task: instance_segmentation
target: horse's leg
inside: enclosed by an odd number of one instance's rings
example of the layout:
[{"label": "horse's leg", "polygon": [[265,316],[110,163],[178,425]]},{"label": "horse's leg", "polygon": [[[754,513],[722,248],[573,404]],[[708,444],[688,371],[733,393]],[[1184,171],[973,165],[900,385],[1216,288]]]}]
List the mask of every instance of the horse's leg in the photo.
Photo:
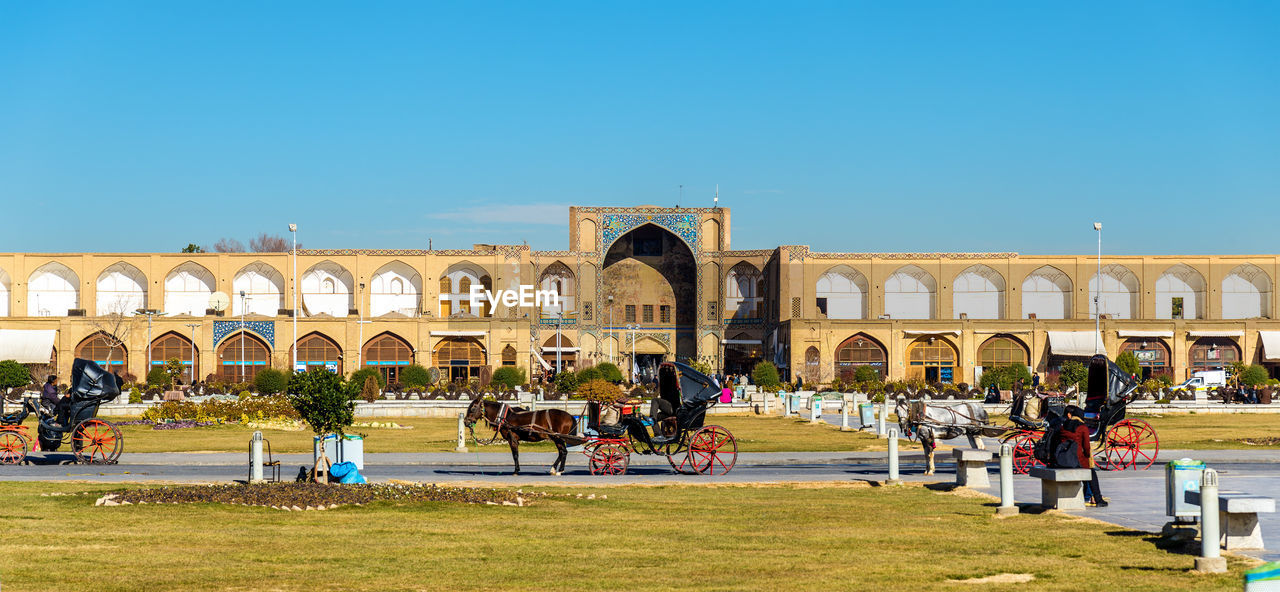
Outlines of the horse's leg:
[{"label": "horse's leg", "polygon": [[557,449],[558,454],[556,459],[553,463],[552,470],[552,475],[561,475],[565,469],[565,464],[567,460],[567,448],[564,441],[558,438],[552,439]]},{"label": "horse's leg", "polygon": [[516,434],[510,432],[507,434],[507,438],[513,459],[514,468],[513,475],[519,475],[520,469],[518,454],[519,439]]},{"label": "horse's leg", "polygon": [[927,476],[933,475],[935,471],[934,456],[934,449],[936,445],[934,435],[929,427],[920,429],[920,439],[926,455],[926,470],[924,474]]},{"label": "horse's leg", "polygon": [[981,450],[985,450],[985,444],[983,440],[981,431],[969,430],[967,434],[971,447]]}]

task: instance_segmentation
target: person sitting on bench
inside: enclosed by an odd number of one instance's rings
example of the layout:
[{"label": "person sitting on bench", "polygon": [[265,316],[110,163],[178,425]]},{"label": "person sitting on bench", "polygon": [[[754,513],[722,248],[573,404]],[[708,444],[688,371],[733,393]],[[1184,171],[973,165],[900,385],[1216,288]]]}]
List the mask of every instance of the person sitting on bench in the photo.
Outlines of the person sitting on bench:
[{"label": "person sitting on bench", "polygon": [[1084,411],[1076,405],[1070,405],[1065,408],[1067,418],[1056,431],[1057,442],[1053,446],[1055,465],[1061,468],[1088,468],[1091,472],[1091,478],[1089,482],[1084,483],[1084,495],[1087,506],[1106,507],[1109,503],[1101,495],[1097,471],[1094,465],[1090,445],[1090,429],[1083,423]]}]

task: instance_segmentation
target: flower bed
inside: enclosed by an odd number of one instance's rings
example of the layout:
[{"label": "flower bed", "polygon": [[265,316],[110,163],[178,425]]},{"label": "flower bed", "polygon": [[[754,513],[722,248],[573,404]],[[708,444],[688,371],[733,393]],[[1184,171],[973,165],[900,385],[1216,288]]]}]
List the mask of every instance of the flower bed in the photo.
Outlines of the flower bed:
[{"label": "flower bed", "polygon": [[443,501],[475,504],[524,505],[530,500],[542,496],[536,493],[524,493],[495,489],[409,484],[355,484],[349,485],[305,483],[278,483],[274,484],[223,484],[203,486],[176,486],[128,490],[104,495],[96,504],[108,506],[149,503],[217,503],[302,509],[306,508],[323,509],[343,505],[379,502],[424,502]]}]

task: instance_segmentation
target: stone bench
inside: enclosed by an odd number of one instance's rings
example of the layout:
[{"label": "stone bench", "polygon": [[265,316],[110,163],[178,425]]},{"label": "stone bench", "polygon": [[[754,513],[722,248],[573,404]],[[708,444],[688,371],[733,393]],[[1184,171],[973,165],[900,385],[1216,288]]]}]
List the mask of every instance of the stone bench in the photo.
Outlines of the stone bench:
[{"label": "stone bench", "polygon": [[1030,470],[1030,476],[1041,480],[1041,505],[1047,508],[1066,510],[1081,510],[1085,508],[1083,492],[1083,484],[1091,479],[1091,469],[1070,469],[1035,467]]},{"label": "stone bench", "polygon": [[[1246,549],[1265,549],[1257,513],[1272,513],[1276,512],[1274,498],[1237,492],[1220,492],[1219,497],[1219,508],[1221,540],[1222,547],[1229,550]],[[1186,502],[1198,506],[1200,502],[1200,491],[1186,491],[1185,497]]]},{"label": "stone bench", "polygon": [[956,448],[952,451],[956,464],[956,484],[973,488],[985,488],[991,486],[987,470],[986,463],[993,459],[993,452],[985,450],[970,448]]}]

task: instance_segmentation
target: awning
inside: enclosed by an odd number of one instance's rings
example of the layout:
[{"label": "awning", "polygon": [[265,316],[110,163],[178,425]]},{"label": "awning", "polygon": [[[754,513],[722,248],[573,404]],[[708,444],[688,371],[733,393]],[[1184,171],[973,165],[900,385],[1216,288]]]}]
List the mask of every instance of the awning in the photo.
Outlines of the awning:
[{"label": "awning", "polygon": [[762,340],[744,339],[727,339],[722,341],[722,344],[729,345],[762,345]]},{"label": "awning", "polygon": [[444,330],[436,331],[434,330],[430,332],[430,336],[442,336],[465,337],[484,337],[488,332],[481,330]]},{"label": "awning", "polygon": [[1139,338],[1143,337],[1150,338],[1173,338],[1173,330],[1117,330],[1117,336],[1127,338]]},{"label": "awning", "polygon": [[551,366],[538,352],[534,351],[532,353],[534,357],[545,370],[550,370]]},{"label": "awning", "polygon": [[550,346],[543,346],[541,350],[545,353],[555,353],[558,351],[562,353],[576,353],[581,349],[578,347],[564,347],[558,348]]},{"label": "awning", "polygon": [[1222,337],[1239,338],[1244,336],[1244,331],[1242,330],[1209,331],[1205,330],[1189,330],[1187,333],[1189,337],[1194,337],[1198,338],[1203,337]]},{"label": "awning", "polygon": [[0,360],[11,360],[24,364],[48,364],[51,359],[57,330],[22,330],[0,329]]},{"label": "awning", "polygon": [[1263,343],[1263,359],[1267,361],[1280,361],[1280,331],[1258,331],[1259,335]]},{"label": "awning", "polygon": [[1101,334],[1095,331],[1047,331],[1051,353],[1063,356],[1092,356],[1104,347]]},{"label": "awning", "polygon": [[961,331],[957,329],[953,330],[944,330],[932,329],[928,330],[918,329],[908,329],[903,331],[904,335],[912,336],[931,335],[949,334],[957,337],[961,335]]}]

